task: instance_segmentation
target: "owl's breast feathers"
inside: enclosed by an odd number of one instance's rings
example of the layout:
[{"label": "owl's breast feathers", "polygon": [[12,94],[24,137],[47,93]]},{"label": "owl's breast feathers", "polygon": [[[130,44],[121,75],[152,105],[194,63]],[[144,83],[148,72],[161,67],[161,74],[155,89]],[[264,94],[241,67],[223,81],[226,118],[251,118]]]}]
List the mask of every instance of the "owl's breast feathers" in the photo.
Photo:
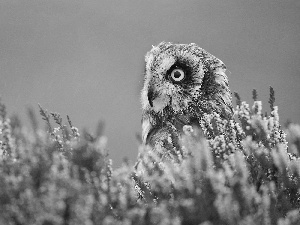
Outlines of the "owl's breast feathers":
[{"label": "owl's breast feathers", "polygon": [[193,109],[197,106],[192,107],[191,105],[190,109],[186,109],[185,111],[181,111],[176,113],[171,109],[167,106],[161,114],[154,113],[150,111],[143,114],[142,121],[142,132],[143,142],[152,146],[154,146],[156,142],[163,139],[167,136],[173,140],[173,147],[178,147],[177,143],[178,139],[183,132],[183,125],[190,125],[200,127],[197,111]]}]

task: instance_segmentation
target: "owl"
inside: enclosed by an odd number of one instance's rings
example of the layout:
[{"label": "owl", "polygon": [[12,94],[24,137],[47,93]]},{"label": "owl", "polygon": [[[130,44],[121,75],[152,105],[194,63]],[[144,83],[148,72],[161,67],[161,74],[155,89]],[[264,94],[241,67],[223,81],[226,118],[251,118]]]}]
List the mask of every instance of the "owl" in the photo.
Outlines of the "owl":
[{"label": "owl", "polygon": [[144,145],[150,146],[152,150],[159,154],[159,157],[168,157],[180,153],[180,138],[183,133],[183,129],[185,125],[201,128],[201,118],[205,115],[213,113],[217,113],[224,119],[230,120],[233,116],[231,96],[228,84],[228,79],[225,73],[226,67],[222,61],[209,53],[195,44],[175,44],[168,42],[163,42],[158,45],[153,47],[146,55],[145,60],[146,64],[144,82],[143,88],[141,92],[142,114],[142,138]]}]

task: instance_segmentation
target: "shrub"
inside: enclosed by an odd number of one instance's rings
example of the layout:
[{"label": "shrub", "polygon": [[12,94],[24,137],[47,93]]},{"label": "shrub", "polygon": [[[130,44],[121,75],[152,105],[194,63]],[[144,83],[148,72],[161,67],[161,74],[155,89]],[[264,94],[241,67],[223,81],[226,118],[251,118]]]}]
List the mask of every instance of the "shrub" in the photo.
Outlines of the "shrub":
[{"label": "shrub", "polygon": [[300,206],[300,162],[297,157],[300,151],[300,125],[288,124],[284,133],[279,123],[278,109],[274,104],[274,91],[271,90],[270,102],[271,110],[270,115],[263,114],[261,101],[257,101],[257,93],[253,92],[254,103],[252,107],[241,101],[236,93],[237,105],[235,111],[235,120],[227,121],[214,114],[204,116],[201,121],[202,132],[185,125],[181,142],[183,154],[178,155],[178,161],[162,160],[146,147],[140,146],[140,157],[137,163],[139,170],[135,170],[133,165],[125,163],[118,169],[112,169],[112,161],[107,157],[106,138],[98,131],[95,136],[85,132],[80,133],[74,126],[68,116],[66,126],[58,113],[49,113],[40,106],[40,113],[47,125],[47,131],[39,128],[33,111],[29,112],[33,129],[22,126],[18,117],[7,118],[4,104],[0,103],[0,146],[2,155],[0,161],[0,224],[39,224],[43,225],[74,224],[146,224],[281,224],[300,224],[299,210]]}]

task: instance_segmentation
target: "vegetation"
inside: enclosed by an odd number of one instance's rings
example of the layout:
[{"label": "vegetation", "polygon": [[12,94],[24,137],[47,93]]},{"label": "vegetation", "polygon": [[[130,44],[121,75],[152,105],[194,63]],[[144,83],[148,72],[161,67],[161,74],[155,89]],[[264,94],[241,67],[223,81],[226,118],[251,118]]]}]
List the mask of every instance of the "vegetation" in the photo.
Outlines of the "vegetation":
[{"label": "vegetation", "polygon": [[8,118],[4,104],[0,103],[0,224],[17,225],[30,224],[51,225],[102,224],[106,225],[127,224],[149,225],[154,224],[185,224],[231,224],[277,224],[281,225],[300,224],[300,160],[298,156],[300,152],[300,125],[289,123],[284,132],[279,123],[278,109],[274,104],[274,92],[271,88],[270,100],[271,114],[263,113],[261,102],[257,100],[257,92],[253,91],[254,102],[252,108],[236,94],[235,121],[226,121],[215,114],[203,117],[203,133],[187,126],[182,141],[183,152],[179,153],[176,161],[169,160],[161,161],[144,147],[140,147],[139,171],[134,166],[124,162],[123,166],[113,170],[111,160],[107,158],[106,140],[101,131],[101,123],[95,135],[79,132],[68,116],[66,126],[58,113],[49,113],[40,106],[40,113],[47,125],[47,131],[39,127],[33,111],[29,112],[32,128],[24,127],[17,117]]}]

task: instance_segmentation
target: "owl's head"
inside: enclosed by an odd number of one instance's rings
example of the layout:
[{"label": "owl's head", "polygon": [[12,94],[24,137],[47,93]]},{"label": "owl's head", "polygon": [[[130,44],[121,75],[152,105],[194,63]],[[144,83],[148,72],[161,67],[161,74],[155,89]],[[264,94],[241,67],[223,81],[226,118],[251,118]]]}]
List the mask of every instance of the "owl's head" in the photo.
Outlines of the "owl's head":
[{"label": "owl's head", "polygon": [[[210,84],[214,83],[227,86],[227,78],[225,74],[226,69],[224,63],[195,44],[175,44],[168,42],[161,42],[158,46],[154,46],[146,55],[145,59],[146,63],[146,67],[144,85],[141,98],[143,111],[152,111],[155,113],[162,113],[166,107],[170,108],[176,113],[180,112],[205,95],[213,97],[214,87]],[[213,77],[214,82],[211,82]]]}]

